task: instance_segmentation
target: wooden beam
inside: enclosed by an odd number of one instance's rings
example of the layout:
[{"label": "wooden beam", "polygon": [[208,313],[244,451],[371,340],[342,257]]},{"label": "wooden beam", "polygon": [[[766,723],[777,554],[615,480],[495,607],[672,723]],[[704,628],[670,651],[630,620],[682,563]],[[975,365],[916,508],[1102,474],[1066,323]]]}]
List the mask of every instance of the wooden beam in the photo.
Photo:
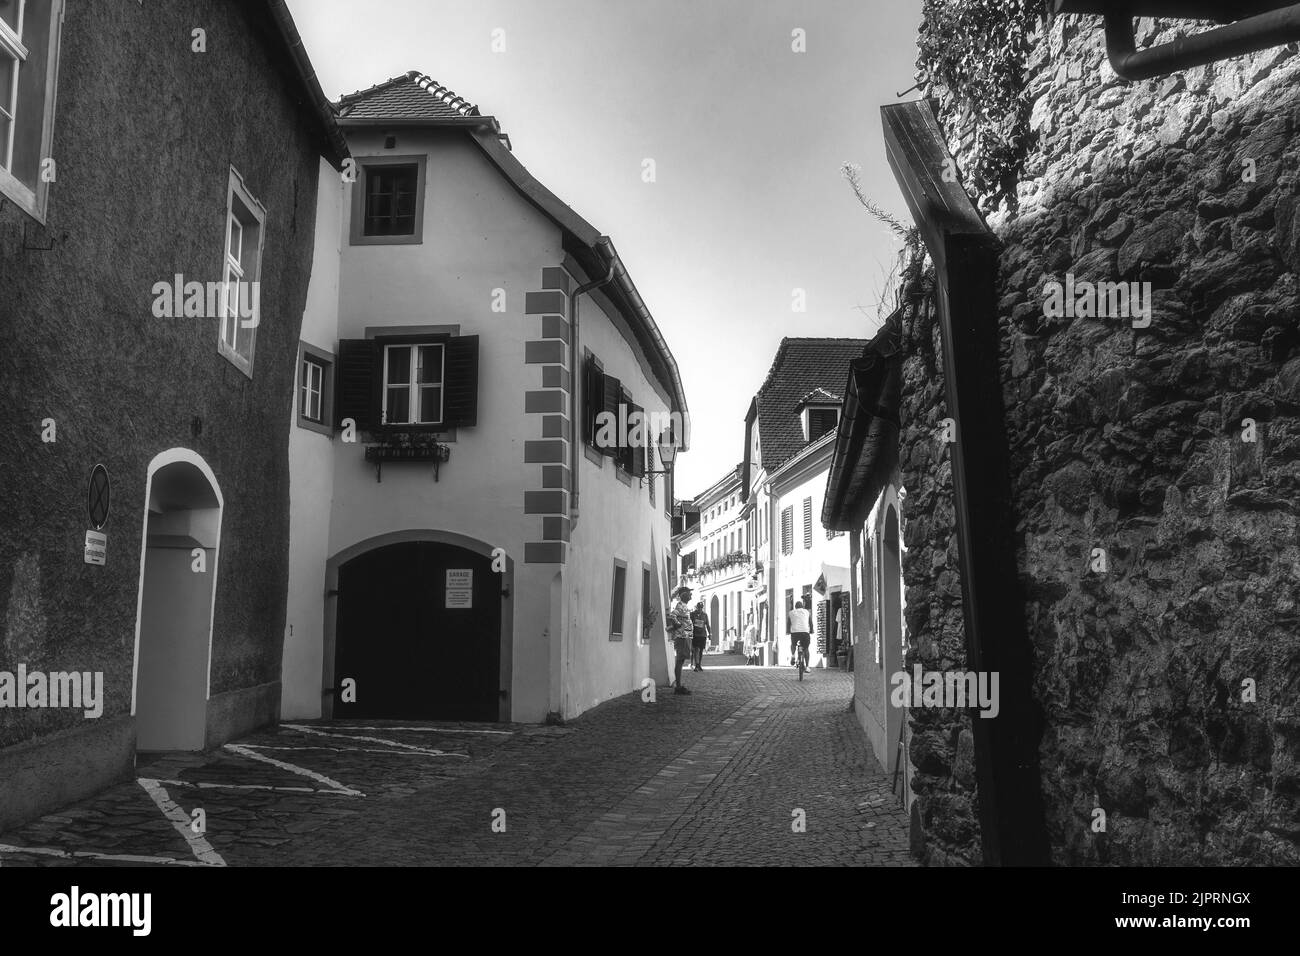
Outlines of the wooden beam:
[{"label": "wooden beam", "polygon": [[935,266],[947,410],[956,423],[957,441],[951,445],[955,510],[960,553],[967,669],[999,673],[1000,714],[990,720],[971,710],[984,862],[988,865],[1047,865],[1049,858],[1043,818],[1037,750],[1042,719],[1032,694],[1032,659],[1016,562],[1015,526],[1000,374],[997,299],[998,243],[963,190],[932,109],[926,101],[885,106],[882,110],[888,159]]}]

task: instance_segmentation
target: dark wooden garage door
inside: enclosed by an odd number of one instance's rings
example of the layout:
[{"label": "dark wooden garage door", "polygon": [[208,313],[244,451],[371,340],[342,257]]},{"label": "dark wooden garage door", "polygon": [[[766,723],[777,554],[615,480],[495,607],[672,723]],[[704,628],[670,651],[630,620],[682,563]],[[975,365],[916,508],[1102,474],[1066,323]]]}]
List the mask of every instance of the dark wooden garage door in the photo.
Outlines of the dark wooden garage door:
[{"label": "dark wooden garage door", "polygon": [[[380,548],[349,561],[340,568],[337,609],[334,717],[495,721],[499,718],[500,576],[492,571],[490,559],[455,546],[428,542],[407,542]],[[342,701],[344,679],[356,680],[356,702]]]}]

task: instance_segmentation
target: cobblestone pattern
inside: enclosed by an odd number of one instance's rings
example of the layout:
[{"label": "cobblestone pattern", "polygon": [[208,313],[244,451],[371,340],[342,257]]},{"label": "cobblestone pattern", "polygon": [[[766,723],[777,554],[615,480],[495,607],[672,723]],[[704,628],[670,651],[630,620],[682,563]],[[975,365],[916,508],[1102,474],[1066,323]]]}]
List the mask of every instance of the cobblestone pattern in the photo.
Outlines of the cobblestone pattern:
[{"label": "cobblestone pattern", "polygon": [[[686,675],[689,697],[661,688],[654,704],[634,694],[598,706],[564,727],[469,724],[301,724],[266,730],[210,754],[141,762],[137,774],[160,784],[187,818],[200,806],[207,816],[203,839],[229,865],[909,865],[905,817],[848,708],[852,687],[848,674],[817,670],[801,683],[789,668],[710,667]],[[182,827],[165,818],[143,787],[135,781],[0,837],[0,865],[121,865],[148,862],[195,865],[196,853]],[[793,832],[795,809],[804,812],[807,832]],[[251,757],[250,753],[311,772],[312,776]]]}]

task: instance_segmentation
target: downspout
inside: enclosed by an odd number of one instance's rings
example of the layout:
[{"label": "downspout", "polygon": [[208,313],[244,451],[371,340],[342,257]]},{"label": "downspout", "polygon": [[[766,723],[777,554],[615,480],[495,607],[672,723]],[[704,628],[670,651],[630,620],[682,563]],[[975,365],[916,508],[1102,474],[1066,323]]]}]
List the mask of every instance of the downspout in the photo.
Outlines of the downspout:
[{"label": "downspout", "polygon": [[1136,51],[1133,21],[1127,12],[1107,12],[1104,17],[1108,59],[1116,74],[1126,80],[1144,80],[1224,59],[1248,54],[1300,40],[1300,3],[1286,8],[1261,14],[1202,33],[1178,38],[1170,42],[1140,51]]},{"label": "downspout", "polygon": [[615,262],[611,259],[606,277],[579,285],[568,297],[568,316],[570,328],[572,370],[570,396],[570,426],[571,430],[570,453],[570,527],[576,526],[579,518],[580,448],[583,441],[579,419],[582,397],[580,393],[585,383],[580,357],[579,344],[579,313],[578,300],[580,296],[612,281],[615,275]]},{"label": "downspout", "polygon": [[[1107,53],[1112,68],[1119,77],[1130,81],[1150,79],[1228,58],[1240,56],[1300,40],[1300,3],[1287,4],[1287,0],[1238,0],[1234,8],[1224,3],[1128,3],[1097,0],[1050,0],[1049,14],[1100,15],[1104,17]],[[1133,18],[1138,15],[1198,20],[1236,21],[1213,29],[1140,50],[1136,49]]]}]

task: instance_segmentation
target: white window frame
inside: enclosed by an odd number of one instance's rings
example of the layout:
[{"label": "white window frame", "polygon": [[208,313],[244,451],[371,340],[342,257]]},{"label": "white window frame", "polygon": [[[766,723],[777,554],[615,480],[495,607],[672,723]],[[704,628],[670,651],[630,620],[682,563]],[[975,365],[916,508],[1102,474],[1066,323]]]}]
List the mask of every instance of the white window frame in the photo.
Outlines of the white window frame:
[{"label": "white window frame", "polygon": [[323,362],[310,354],[303,354],[302,359],[300,398],[300,413],[304,419],[319,424],[323,423],[325,391],[325,378],[326,370]]},{"label": "white window frame", "polygon": [[[401,342],[383,345],[381,421],[386,426],[398,427],[406,425],[413,426],[436,426],[444,423],[446,415],[446,341],[433,341],[429,342]],[[418,415],[420,406],[419,392],[422,387],[439,389],[439,419],[432,421],[390,422],[388,418],[388,389],[400,387],[402,383],[389,384],[388,376],[390,349],[410,348],[408,391],[408,408],[412,415]],[[418,348],[438,348],[441,365],[440,382],[422,385],[416,381],[416,372],[418,365]]]},{"label": "white window frame", "polygon": [[[9,120],[7,133],[0,144],[0,196],[8,199],[43,225],[46,221],[50,184],[38,177],[34,188],[27,186],[11,172],[17,124],[17,103],[20,71],[23,63],[29,58],[30,51],[21,38],[25,23],[27,0],[18,0],[19,11],[17,32],[0,20],[0,52],[11,61],[12,83],[10,102],[2,107]],[[46,93],[42,123],[40,154],[42,160],[50,157],[55,113],[59,56],[64,15],[64,0],[51,0],[50,46],[45,84]]]},{"label": "white window frame", "polygon": [[[238,283],[260,282],[265,241],[267,210],[249,191],[240,173],[232,166],[230,170],[223,235],[223,267],[218,352],[252,379],[257,335],[261,319],[260,296],[250,296],[254,309],[252,320],[239,316]],[[252,263],[246,261],[248,224],[240,221],[236,213],[236,202],[257,225],[257,248]],[[232,225],[237,222],[240,228],[240,248],[238,254],[232,256]],[[241,330],[249,333],[247,355],[239,350]],[[232,282],[237,284],[232,298]]]}]

